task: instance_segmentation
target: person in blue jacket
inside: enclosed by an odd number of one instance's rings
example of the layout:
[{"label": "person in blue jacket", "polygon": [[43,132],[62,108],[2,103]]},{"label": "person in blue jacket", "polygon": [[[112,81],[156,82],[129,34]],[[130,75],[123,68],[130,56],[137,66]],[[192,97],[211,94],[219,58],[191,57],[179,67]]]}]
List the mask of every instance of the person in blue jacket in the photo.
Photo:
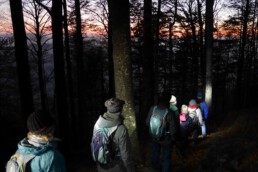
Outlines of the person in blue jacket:
[{"label": "person in blue jacket", "polygon": [[30,170],[33,172],[66,172],[65,160],[63,156],[57,149],[57,144],[60,139],[55,138],[53,134],[55,129],[55,121],[53,117],[51,117],[50,113],[41,110],[37,110],[30,115],[27,120],[27,127],[29,131],[26,138],[25,138],[18,143],[18,150],[21,155],[32,154],[36,156],[31,160],[30,165]]},{"label": "person in blue jacket", "polygon": [[206,120],[208,119],[208,115],[209,111],[208,106],[204,99],[202,92],[198,92],[197,95],[197,99],[199,103],[199,107],[201,110],[203,118],[203,125],[201,127],[202,133],[202,137],[205,138],[206,138],[207,134],[206,127]]}]

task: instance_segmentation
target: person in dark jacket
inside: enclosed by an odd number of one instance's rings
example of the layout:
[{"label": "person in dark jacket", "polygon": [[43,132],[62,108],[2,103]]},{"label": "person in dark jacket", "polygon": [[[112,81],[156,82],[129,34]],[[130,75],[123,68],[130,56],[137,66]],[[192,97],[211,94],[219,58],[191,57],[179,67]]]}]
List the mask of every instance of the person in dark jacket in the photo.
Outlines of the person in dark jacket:
[{"label": "person in dark jacket", "polygon": [[105,103],[105,107],[107,108],[107,112],[106,112],[102,115],[100,115],[96,123],[95,122],[93,133],[100,128],[112,128],[110,127],[118,126],[112,140],[112,147],[114,147],[114,153],[115,151],[114,160],[109,163],[105,165],[100,165],[102,164],[97,163],[97,168],[98,172],[135,172],[135,167],[132,156],[132,152],[130,139],[128,133],[128,131],[126,127],[123,123],[124,118],[122,114],[123,106],[125,102],[124,101],[117,98],[109,98]]},{"label": "person in dark jacket", "polygon": [[57,144],[60,139],[55,138],[54,135],[55,125],[55,121],[53,117],[47,112],[41,110],[37,110],[30,115],[27,120],[27,127],[29,131],[26,138],[25,138],[18,143],[18,151],[20,155],[32,154],[36,156],[31,160],[30,165],[30,170],[33,172],[38,172],[42,171],[47,172],[66,172],[66,168],[65,163],[63,156],[57,149]]},{"label": "person in dark jacket", "polygon": [[159,167],[160,161],[160,154],[162,150],[162,172],[170,172],[171,170],[171,158],[172,154],[173,142],[175,138],[176,130],[175,121],[173,113],[173,111],[169,110],[169,97],[165,95],[161,95],[158,100],[158,104],[151,107],[149,111],[148,116],[146,120],[146,125],[150,127],[150,121],[151,117],[153,114],[154,108],[161,112],[164,111],[168,111],[168,112],[165,119],[166,119],[166,133],[164,137],[160,140],[152,139],[152,148],[151,163],[153,170],[157,170],[158,172],[160,169],[160,165]]},{"label": "person in dark jacket", "polygon": [[179,118],[180,122],[179,139],[179,144],[177,145],[179,149],[181,155],[184,156],[187,150],[188,144],[188,138],[193,130],[194,128],[194,126],[192,118],[189,116],[188,111],[188,106],[184,104],[181,107],[181,112]]}]

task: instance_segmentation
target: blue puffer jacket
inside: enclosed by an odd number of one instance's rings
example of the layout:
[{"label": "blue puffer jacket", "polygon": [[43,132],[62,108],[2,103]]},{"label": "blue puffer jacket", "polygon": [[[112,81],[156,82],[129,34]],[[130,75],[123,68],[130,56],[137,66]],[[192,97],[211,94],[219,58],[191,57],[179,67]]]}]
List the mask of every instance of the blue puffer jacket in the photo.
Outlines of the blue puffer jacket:
[{"label": "blue puffer jacket", "polygon": [[18,143],[18,148],[21,154],[32,154],[36,155],[31,161],[30,165],[31,167],[31,171],[34,172],[66,172],[65,163],[63,156],[56,150],[57,142],[55,141],[48,142],[42,143],[37,143],[37,146],[33,145],[34,144],[29,143],[27,138],[24,139]]},{"label": "blue puffer jacket", "polygon": [[200,103],[200,108],[202,112],[203,118],[203,120],[207,120],[209,111],[208,108],[208,107],[207,103],[204,101]]}]

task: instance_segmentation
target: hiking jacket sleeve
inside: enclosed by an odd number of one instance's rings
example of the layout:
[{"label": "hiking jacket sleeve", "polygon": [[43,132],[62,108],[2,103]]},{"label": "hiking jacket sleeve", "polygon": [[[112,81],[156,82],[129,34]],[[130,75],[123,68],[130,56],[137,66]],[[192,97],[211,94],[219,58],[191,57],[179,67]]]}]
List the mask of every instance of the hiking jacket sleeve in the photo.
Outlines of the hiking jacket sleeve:
[{"label": "hiking jacket sleeve", "polygon": [[196,114],[198,118],[199,124],[202,125],[203,123],[203,119],[201,110],[198,108],[196,110]]},{"label": "hiking jacket sleeve", "polygon": [[132,156],[132,151],[131,144],[127,128],[123,125],[120,125],[118,128],[114,138],[117,145],[120,153],[121,159],[125,168],[127,172],[135,172],[135,168]]}]

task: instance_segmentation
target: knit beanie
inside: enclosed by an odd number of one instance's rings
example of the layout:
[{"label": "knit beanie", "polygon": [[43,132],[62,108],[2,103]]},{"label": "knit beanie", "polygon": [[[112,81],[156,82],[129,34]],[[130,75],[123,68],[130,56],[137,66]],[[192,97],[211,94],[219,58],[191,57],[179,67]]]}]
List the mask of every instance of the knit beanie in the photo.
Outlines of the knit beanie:
[{"label": "knit beanie", "polygon": [[34,133],[37,134],[45,135],[49,134],[53,134],[55,126],[55,121],[53,117],[52,117],[50,113],[41,110],[37,110],[30,115],[27,120],[27,127],[29,131]]},{"label": "knit beanie", "polygon": [[126,103],[124,101],[114,97],[112,98],[111,98],[107,100],[106,99],[105,106],[106,107],[108,112],[113,113],[122,112],[123,105]]},{"label": "knit beanie", "polygon": [[203,97],[203,96],[202,92],[198,92],[197,95],[197,99],[202,99]]},{"label": "knit beanie", "polygon": [[173,95],[171,95],[170,104],[172,105],[176,105],[177,103],[176,97]]},{"label": "knit beanie", "polygon": [[185,115],[188,111],[188,109],[187,105],[183,104],[181,107],[181,113],[185,113]]},{"label": "knit beanie", "polygon": [[197,104],[196,100],[192,99],[189,101],[189,105],[192,106],[197,105]]}]

